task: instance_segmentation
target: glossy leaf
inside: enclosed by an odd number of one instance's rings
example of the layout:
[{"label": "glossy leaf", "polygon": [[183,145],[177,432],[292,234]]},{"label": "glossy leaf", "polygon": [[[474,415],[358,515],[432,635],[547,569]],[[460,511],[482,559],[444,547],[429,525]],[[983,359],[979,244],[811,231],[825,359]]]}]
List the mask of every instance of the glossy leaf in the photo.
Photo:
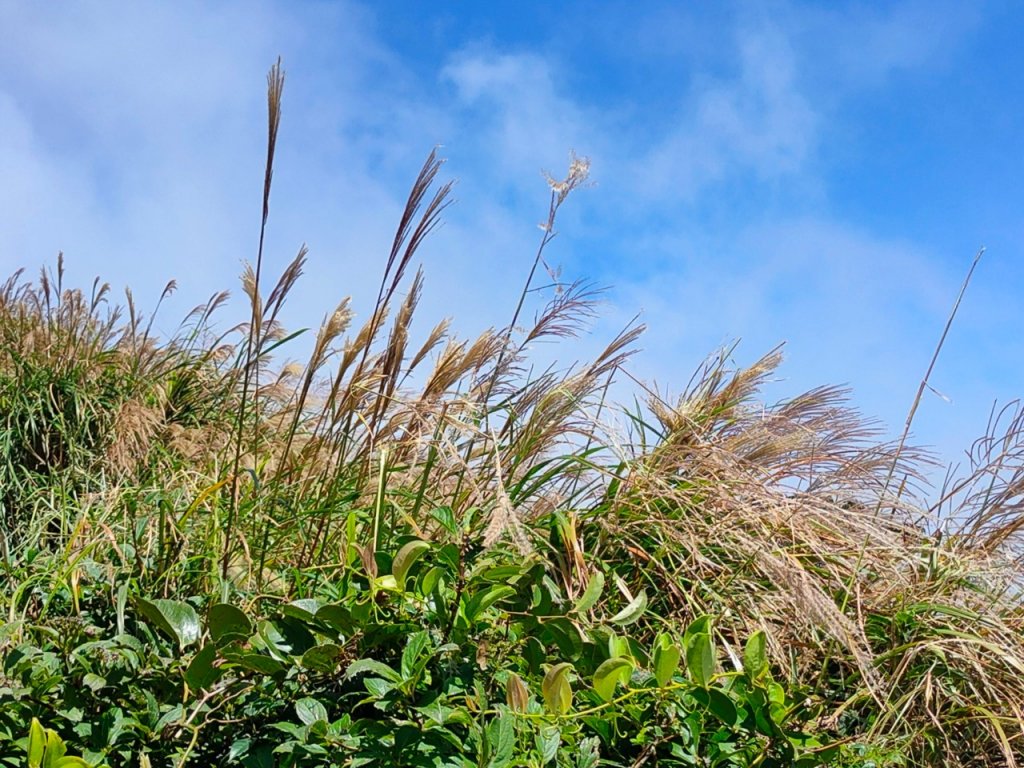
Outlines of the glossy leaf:
[{"label": "glossy leaf", "polygon": [[418,559],[430,549],[429,542],[421,540],[412,540],[401,547],[395,557],[392,564],[392,573],[396,581],[397,589],[404,591],[406,578],[409,571]]},{"label": "glossy leaf", "polygon": [[284,671],[285,667],[281,662],[269,656],[257,653],[234,653],[225,655],[226,660],[248,671],[269,675],[275,675]]},{"label": "glossy leaf", "polygon": [[300,664],[307,669],[323,672],[331,672],[336,668],[343,651],[342,647],[333,643],[323,643],[307,650],[300,658]]},{"label": "glossy leaf", "polygon": [[179,647],[183,649],[196,642],[201,634],[199,617],[194,608],[189,604],[184,602],[164,599],[147,600],[141,597],[136,599],[137,607],[146,620],[163,631],[178,643]]},{"label": "glossy leaf", "polygon": [[576,613],[581,614],[585,613],[591,609],[599,600],[604,588],[605,580],[604,574],[598,569],[591,577],[584,592],[577,601],[573,609]]},{"label": "glossy leaf", "polygon": [[657,682],[660,687],[665,687],[672,679],[679,666],[681,658],[681,650],[672,637],[667,634],[660,634],[655,642],[652,657],[653,671]]},{"label": "glossy leaf", "polygon": [[633,665],[631,659],[619,657],[606,660],[598,667],[594,674],[593,681],[594,689],[602,699],[607,702],[613,698],[615,689],[618,683],[627,681]]},{"label": "glossy leaf", "polygon": [[623,626],[632,624],[639,620],[647,607],[648,601],[645,590],[641,590],[641,592],[624,608],[609,620],[613,623],[618,624]]},{"label": "glossy leaf", "polygon": [[570,710],[572,702],[572,692],[568,677],[573,664],[564,662],[553,666],[548,670],[542,683],[542,692],[547,709],[554,714],[564,715]]},{"label": "glossy leaf", "polygon": [[467,619],[473,621],[495,603],[505,598],[515,594],[515,589],[506,585],[495,585],[486,590],[480,592],[476,594],[466,603],[464,612]]},{"label": "glossy leaf", "polygon": [[296,714],[301,722],[306,725],[311,725],[317,722],[326,722],[328,715],[326,709],[322,703],[315,699],[310,697],[304,697],[295,702],[294,707]]},{"label": "glossy leaf", "polygon": [[743,655],[743,670],[753,681],[758,679],[768,670],[768,662],[766,644],[766,636],[764,631],[758,631],[751,636],[746,643]]},{"label": "glossy leaf", "polygon": [[216,645],[208,644],[194,655],[184,674],[187,684],[195,691],[208,688],[220,678],[222,674],[221,670],[213,665],[217,658]]},{"label": "glossy leaf", "polygon": [[691,637],[686,648],[686,658],[687,668],[691,678],[696,684],[706,688],[714,673],[715,661],[714,648],[709,634],[702,633]]},{"label": "glossy leaf", "polygon": [[252,623],[246,614],[236,606],[225,603],[218,603],[211,606],[207,615],[207,624],[210,635],[214,642],[219,644],[235,639],[247,638],[252,633]]},{"label": "glossy leaf", "polygon": [[27,753],[28,768],[41,768],[46,746],[46,733],[43,727],[37,718],[33,718],[30,725]]},{"label": "glossy leaf", "polygon": [[314,619],[321,606],[320,601],[314,598],[296,599],[280,607],[283,614],[307,621]]},{"label": "glossy leaf", "polygon": [[365,658],[353,662],[346,670],[345,677],[350,679],[360,674],[371,673],[382,677],[395,683],[400,683],[402,679],[401,675],[390,667],[383,663],[373,659]]},{"label": "glossy leaf", "polygon": [[691,621],[684,633],[683,642],[684,647],[688,646],[691,638],[699,634],[710,634],[711,630],[711,623],[712,617],[709,615],[703,615]]}]

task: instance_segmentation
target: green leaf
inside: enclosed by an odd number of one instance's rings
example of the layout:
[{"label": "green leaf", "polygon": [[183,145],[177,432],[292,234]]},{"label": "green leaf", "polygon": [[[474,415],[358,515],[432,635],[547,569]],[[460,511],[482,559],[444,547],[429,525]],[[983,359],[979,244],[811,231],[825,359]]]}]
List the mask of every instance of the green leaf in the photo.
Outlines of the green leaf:
[{"label": "green leaf", "polygon": [[184,674],[187,684],[195,691],[208,688],[221,677],[221,670],[213,665],[217,657],[216,647],[212,644],[208,644],[195,654]]},{"label": "green leaf", "polygon": [[394,683],[402,683],[402,678],[400,674],[385,664],[376,660],[367,658],[363,658],[355,661],[348,666],[345,675],[346,678],[350,679],[360,674],[367,673],[372,673],[380,676]]},{"label": "green leaf", "polygon": [[486,610],[498,601],[515,594],[517,592],[512,587],[505,585],[495,585],[486,590],[477,593],[466,603],[464,613],[466,617],[469,621],[473,621]]},{"label": "green leaf", "polygon": [[590,610],[598,601],[603,591],[605,580],[604,574],[600,571],[595,572],[588,583],[584,592],[575,605],[573,610],[577,613],[582,614]]},{"label": "green leaf", "polygon": [[486,730],[490,759],[487,764],[489,768],[504,768],[512,762],[516,740],[514,718],[506,712],[491,721]]},{"label": "green leaf", "polygon": [[65,744],[59,735],[53,729],[46,729],[46,746],[44,752],[44,760],[43,764],[44,768],[51,768],[57,760],[63,758],[66,752],[66,748]]},{"label": "green leaf", "polygon": [[410,569],[421,556],[431,548],[429,542],[417,539],[409,542],[399,549],[392,563],[392,573],[396,581],[398,590],[404,591],[406,577]]},{"label": "green leaf", "polygon": [[578,625],[563,615],[546,621],[542,624],[541,641],[553,642],[558,648],[562,658],[576,658],[583,649],[584,639],[581,635]]},{"label": "green leaf", "polygon": [[359,624],[353,619],[352,614],[348,607],[342,604],[327,604],[318,609],[315,618],[319,621],[323,622],[339,632],[347,635],[353,633]]},{"label": "green leaf", "polygon": [[636,622],[642,615],[647,607],[648,602],[645,590],[642,590],[629,604],[618,613],[610,619],[610,622],[625,626]]},{"label": "green leaf", "polygon": [[706,687],[714,674],[715,658],[713,645],[709,634],[701,633],[691,637],[686,648],[686,658],[687,668],[693,681],[702,687]]},{"label": "green leaf", "polygon": [[86,673],[82,679],[82,684],[94,692],[96,692],[105,687],[107,683],[106,679],[94,673]]},{"label": "green leaf", "polygon": [[430,515],[445,528],[447,532],[454,535],[459,533],[459,527],[453,511],[450,507],[440,507],[431,510]]},{"label": "green leaf", "polygon": [[183,649],[196,642],[201,637],[200,621],[195,609],[188,603],[164,599],[147,600],[138,596],[135,600],[138,609],[145,619],[163,631],[178,642],[179,648]]},{"label": "green leaf", "polygon": [[334,671],[343,652],[342,646],[332,643],[324,643],[309,649],[301,657],[300,664],[307,669],[323,672],[330,672]]},{"label": "green leaf", "polygon": [[691,691],[690,695],[697,701],[699,705],[708,711],[727,726],[734,727],[739,719],[739,714],[735,704],[723,691],[715,687],[704,689],[698,688]]},{"label": "green leaf", "polygon": [[256,629],[257,636],[271,655],[280,661],[287,661],[291,655],[300,656],[315,643],[311,636],[300,628],[282,621],[280,626],[268,620],[258,622]]},{"label": "green leaf", "polygon": [[53,768],[91,768],[90,764],[81,757],[73,756],[64,756],[66,757],[61,757],[52,763]]},{"label": "green leaf", "polygon": [[610,634],[608,640],[608,653],[610,658],[621,657],[628,657],[632,655],[630,648],[629,639],[625,637],[620,637],[614,634]]},{"label": "green leaf", "polygon": [[408,640],[401,659],[401,677],[408,682],[419,674],[421,657],[429,645],[430,640],[428,631],[420,631],[411,635]]},{"label": "green leaf", "polygon": [[691,638],[699,634],[710,634],[711,630],[710,624],[712,619],[711,615],[702,615],[691,622],[684,633],[683,642],[684,647],[688,646]]},{"label": "green leaf", "polygon": [[766,636],[764,631],[758,631],[749,638],[746,644],[743,655],[743,670],[753,681],[758,679],[768,670],[768,662],[766,646]]},{"label": "green leaf", "polygon": [[561,730],[556,726],[547,726],[542,728],[537,734],[535,739],[537,750],[540,754],[542,764],[546,764],[552,761],[556,756],[561,740]]},{"label": "green leaf", "polygon": [[307,726],[320,721],[327,722],[328,715],[326,709],[322,703],[315,699],[310,697],[304,697],[295,702],[294,707],[296,714],[301,722]]},{"label": "green leaf", "polygon": [[281,662],[269,656],[257,653],[236,653],[234,654],[225,654],[225,658],[229,661],[245,669],[250,671],[268,675],[275,675],[284,671],[285,667]]},{"label": "green leaf", "polygon": [[306,598],[302,599],[297,599],[281,606],[281,612],[285,615],[307,621],[313,620],[321,606],[321,602],[315,598]]},{"label": "green leaf", "polygon": [[669,683],[679,666],[681,655],[680,649],[671,636],[667,634],[660,634],[656,640],[652,657],[654,674],[659,686],[663,688]]},{"label": "green leaf", "polygon": [[573,664],[564,662],[553,666],[548,670],[542,683],[542,692],[546,707],[554,714],[564,715],[570,710],[572,702],[572,692],[568,677]]},{"label": "green leaf", "polygon": [[430,595],[441,580],[444,574],[444,569],[439,566],[434,566],[428,570],[424,576],[420,579],[419,591],[422,596],[426,597]]},{"label": "green leaf", "polygon": [[593,682],[594,689],[605,703],[613,698],[616,686],[620,681],[624,683],[628,680],[628,676],[633,665],[631,659],[619,657],[609,659],[603,662],[594,673]]},{"label": "green leaf", "polygon": [[46,733],[43,727],[37,718],[33,718],[30,725],[27,752],[28,768],[41,768],[46,745]]}]

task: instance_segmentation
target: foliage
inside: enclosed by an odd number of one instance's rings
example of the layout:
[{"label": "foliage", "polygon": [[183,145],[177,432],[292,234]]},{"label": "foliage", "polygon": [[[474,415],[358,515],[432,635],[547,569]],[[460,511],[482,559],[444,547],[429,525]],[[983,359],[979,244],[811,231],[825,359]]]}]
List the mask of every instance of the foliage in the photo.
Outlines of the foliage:
[{"label": "foliage", "polygon": [[[573,603],[549,577],[540,558],[523,559],[510,550],[467,550],[410,539],[393,556],[378,552],[368,572],[354,544],[339,579],[304,585],[310,596],[287,601],[267,600],[246,608],[210,600],[147,600],[135,594],[129,581],[116,586],[86,577],[78,585],[86,611],[42,624],[28,618],[3,625],[4,684],[0,691],[0,760],[19,766],[24,723],[33,722],[31,741],[48,726],[48,743],[77,745],[88,765],[184,764],[187,758],[205,764],[324,766],[387,764],[399,766],[630,765],[641,759],[664,765],[818,765],[836,761],[843,751],[807,731],[822,704],[798,697],[772,678],[763,633],[749,639],[739,668],[721,670],[710,617],[697,618],[680,636],[662,632],[651,644],[626,633],[636,617],[634,603],[606,619],[591,618],[591,597]],[[49,607],[55,612],[65,596],[55,595]]]}]

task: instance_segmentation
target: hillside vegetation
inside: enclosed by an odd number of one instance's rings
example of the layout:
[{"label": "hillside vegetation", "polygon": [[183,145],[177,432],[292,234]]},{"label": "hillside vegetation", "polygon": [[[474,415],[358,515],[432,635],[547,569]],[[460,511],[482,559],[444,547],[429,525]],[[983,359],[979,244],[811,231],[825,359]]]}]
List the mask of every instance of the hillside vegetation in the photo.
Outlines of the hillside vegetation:
[{"label": "hillside vegetation", "polygon": [[[775,350],[749,368],[735,369],[723,353],[702,364],[677,399],[649,391],[627,408],[608,400],[609,382],[625,373],[641,327],[630,326],[589,363],[537,371],[526,357],[531,342],[577,335],[597,310],[596,295],[583,284],[558,286],[535,316],[531,305],[559,209],[587,177],[587,161],[575,157],[565,180],[552,180],[548,220],[508,326],[459,340],[443,320],[417,341],[411,330],[424,276],[412,270],[416,252],[447,206],[449,186],[438,182],[440,161],[431,153],[411,188],[370,316],[357,322],[346,300],[324,318],[305,363],[287,363],[294,334],[282,327],[282,308],[305,267],[305,253],[274,271],[260,252],[241,280],[251,317],[222,332],[223,293],[194,309],[170,338],[157,337],[129,296],[119,305],[99,281],[86,291],[64,285],[62,261],[34,281],[17,272],[0,289],[0,764],[14,766],[657,766],[1013,766],[1024,757],[1024,624],[1019,543],[1023,416],[1013,408],[998,415],[972,450],[973,466],[929,503],[919,491],[927,459],[905,445],[885,443],[836,388],[823,387],[776,404],[762,402],[758,388],[781,362]],[[262,228],[266,228],[284,79],[278,64],[268,77],[269,134]]]}]

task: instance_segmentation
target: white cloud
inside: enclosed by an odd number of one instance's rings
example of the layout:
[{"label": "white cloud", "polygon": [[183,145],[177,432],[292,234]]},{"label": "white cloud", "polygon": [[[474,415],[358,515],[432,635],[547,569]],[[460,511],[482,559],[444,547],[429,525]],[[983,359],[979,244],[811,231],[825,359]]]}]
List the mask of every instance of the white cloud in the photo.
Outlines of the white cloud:
[{"label": "white cloud", "polygon": [[670,131],[641,163],[641,177],[634,182],[648,193],[644,199],[677,197],[691,202],[709,184],[750,171],[763,180],[801,172],[817,143],[819,118],[802,92],[790,44],[783,32],[770,24],[738,29],[735,42],[739,64],[739,76],[727,80],[706,76],[696,78],[696,83],[669,121]]},{"label": "white cloud", "polygon": [[[110,6],[3,6],[6,35],[0,63],[0,266],[37,266],[64,248],[78,283],[97,273],[132,288],[144,304],[172,277],[180,279],[183,307],[235,282],[240,260],[255,255],[265,124],[262,74],[280,52],[288,74],[271,217],[268,273],[280,270],[304,240],[311,245],[310,275],[301,283],[289,316],[308,325],[347,293],[365,310],[411,179],[431,146],[444,143],[459,201],[424,250],[428,279],[422,314],[427,320],[454,313],[463,332],[507,321],[531,260],[547,199],[541,168],[560,174],[570,147],[593,157],[598,186],[570,199],[551,257],[570,262],[570,271],[618,283],[602,331],[613,332],[641,306],[651,327],[638,367],[643,374],[678,383],[712,347],[739,336],[747,360],[788,338],[790,391],[830,381],[852,381],[865,408],[898,424],[905,391],[913,390],[937,320],[944,318],[950,275],[937,271],[934,255],[910,243],[860,230],[829,215],[827,205],[774,219],[736,204],[762,185],[811,188],[820,182],[819,156],[835,124],[834,102],[821,98],[820,66],[836,66],[840,82],[870,84],[898,68],[923,67],[943,52],[952,30],[941,31],[901,52],[897,32],[921,23],[921,11],[857,12],[864,23],[821,62],[810,61],[814,25],[794,23],[794,14],[738,13],[728,39],[734,68],[689,71],[663,116],[631,103],[598,104],[567,90],[561,75],[572,62],[527,49],[501,50],[470,43],[432,71],[418,70],[389,45],[369,6],[187,3]],[[564,352],[570,357],[591,355],[604,340],[595,336]],[[707,198],[718,202],[716,220],[703,222],[693,213]],[[821,13],[815,23],[839,37],[837,16]],[[875,64],[858,63],[856,46],[879,54]]]}]

